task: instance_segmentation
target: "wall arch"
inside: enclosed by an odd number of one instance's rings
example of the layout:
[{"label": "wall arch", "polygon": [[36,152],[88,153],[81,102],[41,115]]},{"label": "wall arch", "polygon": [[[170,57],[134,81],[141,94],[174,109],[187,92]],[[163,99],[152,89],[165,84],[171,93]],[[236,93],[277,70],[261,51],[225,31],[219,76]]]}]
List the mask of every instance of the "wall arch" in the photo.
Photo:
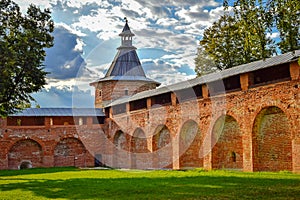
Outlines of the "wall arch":
[{"label": "wall arch", "polygon": [[140,169],[147,168],[148,165],[147,162],[150,151],[148,145],[148,141],[145,132],[140,128],[136,128],[131,138],[131,146],[130,144],[131,150],[131,168],[136,168]]},{"label": "wall arch", "polygon": [[278,99],[275,99],[271,101],[267,101],[265,100],[261,102],[257,103],[257,105],[254,110],[254,116],[253,116],[255,119],[253,121],[255,120],[257,116],[261,113],[261,111],[267,108],[272,107],[276,107],[281,110],[285,114],[287,118],[291,118],[292,116],[292,112],[288,109],[287,108],[287,104],[281,101],[278,101]]},{"label": "wall arch", "polygon": [[153,167],[156,168],[172,168],[173,166],[173,157],[172,138],[169,129],[164,125],[159,125],[155,130],[155,131],[152,137],[152,142],[153,162]]},{"label": "wall arch", "polygon": [[128,144],[128,140],[125,133],[123,131],[119,130],[114,134],[113,143],[114,143],[113,158],[113,164],[112,162],[113,167],[118,168],[129,168],[130,166],[130,160],[128,152],[129,148]]},{"label": "wall arch", "polygon": [[[297,103],[295,102],[289,102],[288,104],[282,101],[278,101],[278,99],[276,99],[272,101],[263,101],[257,104],[257,106],[251,116],[252,124],[254,124],[257,117],[261,112],[263,110],[269,107],[276,107],[280,109],[285,115],[287,117],[291,132],[292,135],[291,136],[293,140],[297,131],[298,122],[295,119],[295,113],[299,113],[297,109]],[[296,127],[296,131],[295,129]]]},{"label": "wall arch", "polygon": [[181,169],[186,168],[190,168],[203,167],[203,160],[202,156],[200,159],[199,154],[199,152],[201,144],[201,139],[202,141],[200,130],[198,125],[195,121],[191,120],[187,120],[182,126],[180,131],[179,140],[179,166]]},{"label": "wall arch", "polygon": [[120,130],[119,130],[114,134],[113,141],[113,142],[116,148],[123,150],[128,150],[128,144],[126,136],[124,132]]},{"label": "wall arch", "polygon": [[243,169],[243,145],[242,134],[238,123],[235,118],[229,115],[223,115],[217,119],[213,127],[212,132],[211,149],[212,147],[212,169],[220,169],[224,168],[233,169]]},{"label": "wall arch", "polygon": [[79,139],[72,137],[68,137],[60,140],[56,145],[54,151],[54,166],[66,166],[85,167],[86,165],[86,154],[88,153],[85,148],[83,144]]},{"label": "wall arch", "polygon": [[145,153],[150,152],[148,147],[147,138],[145,132],[140,128],[136,128],[131,138],[131,152],[138,153]]},{"label": "wall arch", "polygon": [[25,140],[20,140],[14,143],[10,149],[9,148],[8,157],[8,168],[11,169],[19,169],[19,168],[23,161],[25,161],[30,162],[32,167],[41,167],[43,164],[43,153],[42,146],[36,141],[32,139],[23,139]]},{"label": "wall arch", "polygon": [[253,163],[253,171],[273,171],[288,170],[292,171],[292,137],[290,124],[288,119],[286,115],[283,110],[276,106],[271,106],[261,109],[261,110],[256,117],[253,125],[252,134]]}]

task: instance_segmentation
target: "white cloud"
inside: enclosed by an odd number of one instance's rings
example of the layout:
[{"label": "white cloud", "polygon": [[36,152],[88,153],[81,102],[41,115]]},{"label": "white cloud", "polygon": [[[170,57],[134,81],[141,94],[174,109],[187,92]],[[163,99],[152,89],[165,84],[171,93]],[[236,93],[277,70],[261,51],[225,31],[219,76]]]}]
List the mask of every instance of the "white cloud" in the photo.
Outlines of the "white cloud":
[{"label": "white cloud", "polygon": [[159,19],[158,19],[156,23],[159,25],[168,27],[170,26],[174,26],[178,25],[179,21],[177,19],[171,18],[161,18]]},{"label": "white cloud", "polygon": [[218,20],[219,17],[224,14],[224,9],[223,11],[224,7],[222,6],[218,7],[215,7],[217,8],[211,10],[209,13],[210,18],[210,22],[214,22],[214,21]]},{"label": "white cloud", "polygon": [[61,26],[65,28],[71,33],[77,35],[76,45],[71,48],[75,51],[82,52],[86,63],[86,69],[80,71],[76,78],[60,80],[58,79],[50,79],[47,88],[70,89],[75,85],[84,91],[91,89],[89,83],[103,77],[111,62],[116,52],[115,48],[119,45],[119,39],[118,34],[121,32],[124,25],[124,17],[128,17],[130,29],[137,35],[134,38],[133,44],[142,51],[148,48],[162,50],[160,54],[154,58],[150,55],[141,61],[145,64],[145,70],[149,77],[159,81],[165,85],[176,82],[193,78],[194,59],[196,52],[199,38],[202,36],[204,29],[212,24],[223,12],[223,8],[214,0],[207,0],[203,1],[195,0],[164,0],[166,1],[157,0],[61,0],[62,4],[58,4],[56,0],[15,0],[25,7],[30,3],[34,3],[46,7],[53,6],[55,17],[58,22],[55,23],[56,27]]},{"label": "white cloud", "polygon": [[71,33],[76,35],[80,37],[84,37],[88,35],[79,30],[75,28],[71,25],[68,25],[64,23],[55,23],[55,27],[57,28],[58,27],[62,27],[69,31]]},{"label": "white cloud", "polygon": [[280,33],[278,32],[276,32],[271,34],[269,33],[268,32],[266,36],[271,38],[272,39],[278,38],[280,35]]},{"label": "white cloud", "polygon": [[77,43],[75,47],[74,46],[74,51],[77,51],[82,52],[83,50],[83,48],[85,45],[82,39],[78,38],[76,40]]},{"label": "white cloud", "polygon": [[14,2],[18,4],[21,9],[22,12],[25,13],[26,13],[26,11],[30,4],[33,4],[43,9],[48,8],[49,8],[52,6],[49,4],[55,0],[14,0]]}]

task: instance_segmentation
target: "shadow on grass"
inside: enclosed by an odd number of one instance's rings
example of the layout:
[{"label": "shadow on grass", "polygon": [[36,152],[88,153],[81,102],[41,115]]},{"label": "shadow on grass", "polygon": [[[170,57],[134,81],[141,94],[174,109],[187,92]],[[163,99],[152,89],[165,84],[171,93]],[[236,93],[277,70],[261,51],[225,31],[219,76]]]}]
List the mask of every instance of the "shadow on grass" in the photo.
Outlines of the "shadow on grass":
[{"label": "shadow on grass", "polygon": [[[1,184],[0,192],[8,191],[12,191],[16,189],[20,190],[33,192],[37,198],[56,198],[79,199],[275,199],[300,199],[300,179],[279,179],[261,178],[233,177],[197,176],[191,177],[177,177],[133,178],[76,178],[64,180],[52,180],[30,179],[22,183],[15,183]],[[27,179],[21,179],[25,181]]]},{"label": "shadow on grass", "polygon": [[80,169],[73,167],[57,167],[53,168],[33,168],[29,169],[15,170],[0,170],[0,177],[5,176],[15,176],[22,175],[39,174],[44,174],[60,172],[67,171],[77,171]]}]

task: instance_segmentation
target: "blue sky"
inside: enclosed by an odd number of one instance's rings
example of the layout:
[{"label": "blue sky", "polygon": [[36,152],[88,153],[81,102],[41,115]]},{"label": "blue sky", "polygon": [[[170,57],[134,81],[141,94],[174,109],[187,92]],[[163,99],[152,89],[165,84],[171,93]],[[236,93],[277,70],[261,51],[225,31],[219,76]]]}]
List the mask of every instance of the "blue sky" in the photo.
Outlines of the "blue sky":
[{"label": "blue sky", "polygon": [[50,8],[55,25],[54,35],[55,39],[53,48],[47,50],[47,54],[45,62],[45,69],[50,73],[47,78],[47,84],[42,91],[33,95],[40,107],[93,107],[94,99],[94,90],[89,83],[103,77],[117,51],[116,49],[120,44],[119,34],[124,26],[124,17],[128,17],[130,29],[135,33],[133,44],[139,49],[137,51],[147,76],[161,83],[167,85],[195,77],[194,68],[194,59],[196,55],[198,43],[202,36],[204,29],[212,24],[222,13],[222,2],[218,0],[67,0],[14,0],[24,12],[31,2],[43,8]]}]

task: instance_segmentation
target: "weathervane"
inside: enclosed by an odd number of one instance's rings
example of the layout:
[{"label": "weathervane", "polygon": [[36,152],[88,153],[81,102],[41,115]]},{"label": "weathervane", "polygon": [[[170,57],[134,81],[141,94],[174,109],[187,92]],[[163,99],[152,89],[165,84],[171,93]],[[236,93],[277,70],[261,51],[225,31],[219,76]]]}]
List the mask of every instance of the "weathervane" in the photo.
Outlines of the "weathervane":
[{"label": "weathervane", "polygon": [[127,17],[124,17],[125,22],[128,23],[128,21]]}]

